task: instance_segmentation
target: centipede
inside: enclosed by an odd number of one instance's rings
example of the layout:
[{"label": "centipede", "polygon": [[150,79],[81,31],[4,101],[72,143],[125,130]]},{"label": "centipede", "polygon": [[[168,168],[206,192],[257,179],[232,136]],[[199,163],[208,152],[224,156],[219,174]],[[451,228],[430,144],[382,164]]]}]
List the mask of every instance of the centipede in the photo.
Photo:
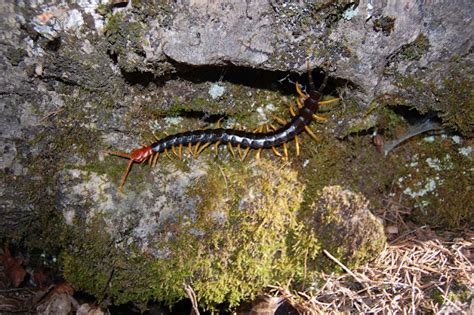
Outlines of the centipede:
[{"label": "centipede", "polygon": [[[122,192],[127,178],[134,164],[141,164],[147,162],[154,168],[160,155],[170,156],[170,152],[181,159],[184,149],[187,148],[190,154],[195,157],[208,147],[214,145],[217,153],[218,146],[226,145],[232,156],[236,157],[236,151],[243,162],[251,149],[256,150],[256,158],[260,158],[261,150],[271,149],[277,157],[288,159],[288,143],[294,140],[295,144],[296,157],[300,155],[300,134],[304,132],[317,141],[317,136],[309,127],[312,121],[324,122],[328,119],[318,114],[320,106],[339,101],[339,97],[322,101],[322,92],[326,86],[328,78],[326,73],[322,83],[317,90],[310,70],[308,68],[308,88],[304,92],[299,84],[295,83],[297,96],[296,101],[296,107],[292,104],[288,107],[292,119],[288,122],[278,116],[272,117],[280,125],[279,129],[271,123],[262,125],[251,132],[228,128],[220,128],[220,121],[216,129],[204,129],[182,132],[164,137],[149,145],[138,148],[128,153],[112,151],[107,151],[108,154],[125,158],[129,161],[120,183],[119,192]],[[284,152],[277,151],[280,146]]]}]

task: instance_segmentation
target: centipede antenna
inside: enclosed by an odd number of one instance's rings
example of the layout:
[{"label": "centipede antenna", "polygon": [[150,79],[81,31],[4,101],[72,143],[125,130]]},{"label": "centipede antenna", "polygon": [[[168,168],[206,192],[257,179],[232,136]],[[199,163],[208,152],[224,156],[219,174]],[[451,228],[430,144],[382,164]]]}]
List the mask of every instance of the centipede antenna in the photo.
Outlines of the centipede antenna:
[{"label": "centipede antenna", "polygon": [[275,155],[279,157],[282,157],[282,154],[279,152],[278,152],[276,148],[272,146],[271,148]]},{"label": "centipede antenna", "polygon": [[228,148],[234,158],[235,158],[235,153],[232,146],[230,142],[226,143],[228,144]]},{"label": "centipede antenna", "polygon": [[316,91],[316,88],[312,77],[310,65],[308,59],[307,63],[307,67],[308,81],[310,89],[310,91]]},{"label": "centipede antenna", "polygon": [[208,142],[206,143],[200,147],[200,148],[197,153],[197,155],[198,155],[212,143]]},{"label": "centipede antenna", "polygon": [[118,190],[121,194],[123,190],[123,187],[130,171],[134,163],[134,161],[130,159],[127,166],[126,170],[122,177],[120,185]]},{"label": "centipede antenna", "polygon": [[112,155],[123,157],[129,159],[131,159],[131,154],[127,153],[112,151],[106,151],[107,154]]},{"label": "centipede antenna", "polygon": [[288,151],[286,143],[283,143],[283,147],[284,155],[285,159],[288,159]]},{"label": "centipede antenna", "polygon": [[304,126],[305,131],[316,141],[319,141],[319,139],[314,133],[308,126]]},{"label": "centipede antenna", "polygon": [[[328,77],[326,73],[325,72],[324,80],[323,78],[323,82],[320,86],[318,90],[318,92],[320,92],[321,93],[324,89],[327,83],[328,79]],[[313,84],[314,86],[314,83]]]},{"label": "centipede antenna", "polygon": [[326,105],[331,103],[336,102],[340,100],[340,98],[334,98],[332,99],[323,101],[319,101],[318,104],[319,105]]},{"label": "centipede antenna", "polygon": [[294,138],[295,140],[296,154],[297,158],[300,154],[300,151],[299,140],[298,136],[294,136],[296,137]]},{"label": "centipede antenna", "polygon": [[312,118],[317,121],[326,122],[327,120],[327,118],[319,115],[313,114],[312,113]]}]

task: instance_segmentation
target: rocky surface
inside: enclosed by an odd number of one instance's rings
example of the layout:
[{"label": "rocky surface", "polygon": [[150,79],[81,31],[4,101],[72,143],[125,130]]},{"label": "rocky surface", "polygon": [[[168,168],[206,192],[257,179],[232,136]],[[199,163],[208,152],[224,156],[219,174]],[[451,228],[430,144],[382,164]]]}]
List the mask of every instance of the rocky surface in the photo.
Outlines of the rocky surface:
[{"label": "rocky surface", "polygon": [[[329,114],[331,122],[318,128],[319,137],[346,139],[361,132],[381,131],[394,138],[407,126],[402,117],[386,109],[392,105],[402,105],[422,113],[433,113],[449,131],[458,131],[465,153],[457,159],[462,170],[450,171],[448,175],[469,174],[472,157],[473,112],[472,89],[472,1],[452,3],[440,1],[428,4],[418,1],[373,2],[369,1],[320,1],[310,4],[251,1],[233,3],[222,1],[190,1],[186,3],[142,4],[135,2],[82,1],[68,5],[61,2],[7,2],[0,3],[0,63],[3,74],[0,78],[0,119],[1,175],[0,228],[2,237],[26,238],[32,247],[53,248],[65,246],[64,223],[85,228],[100,215],[113,240],[126,239],[127,246],[117,246],[129,253],[138,248],[155,258],[163,254],[154,246],[162,226],[171,218],[192,218],[199,205],[217,206],[208,199],[235,210],[256,207],[268,191],[249,189],[241,193],[249,198],[233,205],[208,191],[193,192],[194,185],[221,172],[210,153],[205,155],[207,162],[190,160],[165,162],[162,157],[152,176],[136,165],[121,196],[116,190],[126,162],[104,154],[109,149],[129,151],[157,135],[214,126],[219,118],[224,118],[224,125],[252,129],[284,111],[295,90],[289,80],[306,80],[297,76],[308,68],[326,70],[330,76],[328,92],[343,97],[342,105]],[[317,150],[342,153],[341,164],[327,164],[335,158],[317,152],[309,144],[299,160],[287,167],[300,174],[302,184],[318,181],[300,203],[303,213],[325,185],[340,184],[353,185],[371,197],[389,193],[362,181],[376,175],[379,179],[398,168],[383,168],[368,146],[325,141]],[[220,185],[249,182],[250,172],[235,172],[241,168],[222,150],[217,160],[229,162],[230,169],[222,173]],[[375,253],[366,250],[380,243],[377,237],[373,246],[365,240],[354,245],[335,240],[334,247],[352,247],[350,256],[341,251],[339,258],[358,257],[355,261],[370,259]],[[367,229],[378,230],[377,222],[362,220],[355,234]],[[473,216],[462,211],[456,218],[455,227],[470,222]],[[319,250],[323,243],[317,234],[313,242],[300,251]],[[233,301],[254,294],[246,289],[239,290]],[[439,193],[451,194],[458,180],[442,180],[453,184]],[[256,167],[265,173],[275,169],[272,163]],[[297,196],[303,188],[291,179],[291,186]],[[206,297],[208,303],[222,302],[221,297]],[[226,221],[227,215],[213,211],[215,218]],[[147,292],[144,296],[167,298],[156,292]],[[265,176],[261,183],[270,185],[274,180]],[[68,263],[75,267],[73,250]],[[288,185],[275,192],[285,195]],[[282,205],[284,211],[299,207]],[[325,181],[320,172],[331,174]],[[324,206],[310,210],[324,211]]]}]

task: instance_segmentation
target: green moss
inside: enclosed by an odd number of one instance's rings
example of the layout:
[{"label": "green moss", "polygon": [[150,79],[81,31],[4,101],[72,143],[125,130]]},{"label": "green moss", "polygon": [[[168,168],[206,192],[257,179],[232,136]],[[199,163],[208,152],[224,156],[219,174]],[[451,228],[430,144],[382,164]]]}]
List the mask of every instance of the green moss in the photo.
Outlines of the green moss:
[{"label": "green moss", "polygon": [[423,224],[453,228],[457,228],[474,225],[474,216],[471,206],[474,202],[472,170],[474,163],[471,158],[459,153],[461,146],[452,144],[449,138],[444,140],[440,137],[436,137],[433,142],[419,141],[411,144],[414,153],[404,164],[404,171],[400,174],[399,185],[405,195],[407,205],[414,208],[414,218]]},{"label": "green moss", "polygon": [[119,304],[129,301],[145,301],[151,298],[170,303],[186,297],[182,285],[189,284],[196,293],[201,306],[211,309],[220,303],[227,303],[231,308],[243,300],[254,297],[266,284],[291,279],[296,269],[291,263],[286,244],[288,231],[296,228],[295,213],[301,200],[302,186],[298,185],[295,172],[281,167],[278,163],[261,160],[250,164],[236,163],[213,163],[205,177],[195,186],[189,188],[189,197],[199,200],[194,213],[168,219],[164,224],[163,238],[156,240],[153,251],[159,254],[153,258],[147,258],[119,244],[105,232],[103,218],[95,218],[91,222],[74,228],[73,245],[64,257],[66,278],[77,287],[97,296],[107,295]]}]

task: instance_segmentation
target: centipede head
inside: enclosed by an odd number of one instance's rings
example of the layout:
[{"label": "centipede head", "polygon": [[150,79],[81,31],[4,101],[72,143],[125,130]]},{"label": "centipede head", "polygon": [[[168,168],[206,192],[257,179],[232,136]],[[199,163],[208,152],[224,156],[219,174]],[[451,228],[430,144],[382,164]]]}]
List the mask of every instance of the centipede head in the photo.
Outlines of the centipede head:
[{"label": "centipede head", "polygon": [[133,150],[130,154],[121,152],[114,152],[110,151],[108,152],[109,154],[118,156],[123,157],[129,159],[129,162],[126,170],[122,177],[120,186],[119,187],[119,191],[122,192],[123,187],[125,183],[127,177],[134,163],[143,163],[153,155],[153,151],[150,145],[145,147],[143,147]]}]

